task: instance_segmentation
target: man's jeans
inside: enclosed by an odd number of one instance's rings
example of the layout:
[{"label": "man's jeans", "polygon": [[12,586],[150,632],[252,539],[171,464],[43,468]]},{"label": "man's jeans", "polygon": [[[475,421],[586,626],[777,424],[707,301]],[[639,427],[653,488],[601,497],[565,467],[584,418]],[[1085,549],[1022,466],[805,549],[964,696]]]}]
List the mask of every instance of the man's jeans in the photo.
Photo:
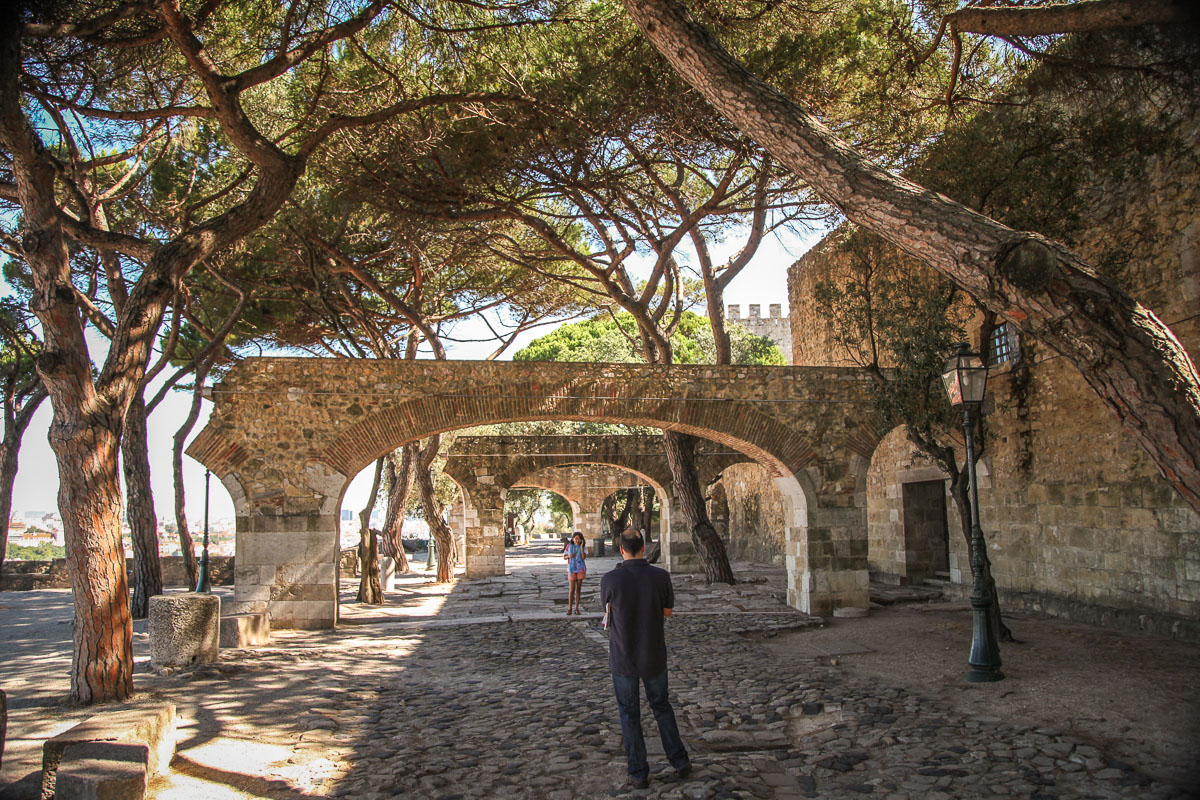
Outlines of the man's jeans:
[{"label": "man's jeans", "polygon": [[644,678],[623,676],[613,673],[613,682],[618,707],[630,779],[637,781],[647,778],[649,773],[645,743],[640,725],[641,719],[639,680],[644,684],[648,702],[656,720],[665,754],[673,767],[679,771],[690,765],[689,757],[680,736],[672,706],[669,701],[667,671],[657,676]]}]

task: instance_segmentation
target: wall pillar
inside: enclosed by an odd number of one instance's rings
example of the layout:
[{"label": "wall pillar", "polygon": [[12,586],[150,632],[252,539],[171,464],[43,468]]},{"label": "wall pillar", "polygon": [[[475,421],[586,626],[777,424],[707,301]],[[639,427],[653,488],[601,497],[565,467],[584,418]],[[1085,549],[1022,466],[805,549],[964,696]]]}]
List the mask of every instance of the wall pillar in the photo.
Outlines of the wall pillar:
[{"label": "wall pillar", "polygon": [[469,498],[464,535],[465,539],[466,578],[474,578],[505,575],[505,552],[503,526],[504,504],[504,491],[498,487],[481,485],[464,492],[464,498]]},{"label": "wall pillar", "polygon": [[865,508],[854,506],[809,507],[806,497],[795,478],[777,478],[775,482],[783,495],[788,508],[789,523],[785,532],[785,545],[788,576],[788,604],[806,613],[828,617],[838,608],[851,607],[865,609],[869,608],[869,577],[867,561],[868,543]]},{"label": "wall pillar", "polygon": [[[450,504],[447,521],[457,544],[457,551],[459,555],[459,564],[465,565],[466,553],[468,506],[464,493],[460,489],[459,499]],[[472,508],[470,513],[474,513]],[[477,524],[477,514],[475,518]]]},{"label": "wall pillar", "polygon": [[663,529],[661,543],[661,565],[673,574],[703,574],[703,565],[692,541],[690,531],[678,504],[673,486],[667,486],[660,514],[663,521]]},{"label": "wall pillar", "polygon": [[269,611],[272,628],[331,628],[338,620],[338,562],[340,554],[340,525],[337,507],[345,477],[318,464],[305,470],[306,483],[315,492],[291,508],[286,501],[277,505],[264,503],[256,508],[248,503],[235,477],[227,476],[223,481],[235,501],[236,519],[234,605],[229,611]]},{"label": "wall pillar", "polygon": [[598,552],[599,546],[604,540],[602,521],[602,516],[599,510],[591,511],[580,511],[576,518],[576,528],[582,533],[587,544],[589,555]]},{"label": "wall pillar", "polygon": [[236,525],[235,585],[234,600],[244,610],[269,611],[272,628],[329,628],[336,624],[338,617],[338,586],[337,561],[339,552],[337,517],[331,516],[272,518],[266,517],[238,518]]}]

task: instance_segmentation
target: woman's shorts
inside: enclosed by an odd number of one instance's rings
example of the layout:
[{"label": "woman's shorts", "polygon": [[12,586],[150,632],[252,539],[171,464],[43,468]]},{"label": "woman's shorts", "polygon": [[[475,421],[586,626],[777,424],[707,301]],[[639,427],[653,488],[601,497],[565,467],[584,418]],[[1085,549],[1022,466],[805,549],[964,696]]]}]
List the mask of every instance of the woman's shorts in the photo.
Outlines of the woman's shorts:
[{"label": "woman's shorts", "polygon": [[569,572],[569,580],[583,580],[586,576],[586,570],[582,570],[575,572]]}]

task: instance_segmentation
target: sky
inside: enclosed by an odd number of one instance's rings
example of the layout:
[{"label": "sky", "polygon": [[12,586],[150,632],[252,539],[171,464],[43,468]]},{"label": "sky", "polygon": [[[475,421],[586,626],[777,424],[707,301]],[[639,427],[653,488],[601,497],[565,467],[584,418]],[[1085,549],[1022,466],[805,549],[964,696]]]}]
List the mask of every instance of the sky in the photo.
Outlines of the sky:
[{"label": "sky", "polygon": [[[726,304],[740,304],[743,317],[748,315],[748,304],[760,304],[764,316],[770,304],[781,303],[787,315],[787,271],[789,266],[817,241],[823,232],[802,236],[787,232],[765,238],[755,258],[730,284],[726,291]],[[47,439],[52,410],[48,399],[40,407],[24,437],[20,454],[20,465],[14,488],[13,513],[35,511],[52,512],[57,510],[57,468]],[[174,494],[171,464],[173,436],[186,416],[190,402],[190,393],[171,392],[149,418],[148,433],[151,480],[157,517],[170,521],[174,520]],[[196,530],[202,524],[204,512],[204,466],[184,455],[184,479],[189,526]],[[234,515],[232,501],[221,482],[212,480],[209,499],[210,520],[231,520]],[[359,510],[365,504],[370,486],[370,469],[364,469],[351,484],[343,500],[343,507]],[[493,342],[454,345],[449,352],[451,358],[464,360],[485,358],[496,348]],[[554,329],[548,325],[530,332],[516,342],[501,358],[506,359],[534,339]],[[212,407],[206,399],[192,435],[203,429]],[[724,248],[714,247],[714,256],[723,260],[738,243],[735,234]],[[478,338],[460,328],[458,333],[466,338]],[[99,353],[102,345],[93,339]]]}]

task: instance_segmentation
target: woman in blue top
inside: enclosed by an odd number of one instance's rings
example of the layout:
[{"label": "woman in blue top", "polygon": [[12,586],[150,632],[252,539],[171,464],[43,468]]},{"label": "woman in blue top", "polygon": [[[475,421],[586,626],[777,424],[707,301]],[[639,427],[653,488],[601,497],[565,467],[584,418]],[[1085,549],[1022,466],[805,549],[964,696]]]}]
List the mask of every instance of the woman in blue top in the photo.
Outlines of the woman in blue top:
[{"label": "woman in blue top", "polygon": [[564,549],[563,556],[567,562],[569,582],[569,597],[567,614],[581,614],[580,605],[582,582],[586,575],[586,548],[584,538],[581,532],[576,531],[571,540]]}]

